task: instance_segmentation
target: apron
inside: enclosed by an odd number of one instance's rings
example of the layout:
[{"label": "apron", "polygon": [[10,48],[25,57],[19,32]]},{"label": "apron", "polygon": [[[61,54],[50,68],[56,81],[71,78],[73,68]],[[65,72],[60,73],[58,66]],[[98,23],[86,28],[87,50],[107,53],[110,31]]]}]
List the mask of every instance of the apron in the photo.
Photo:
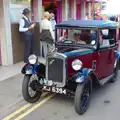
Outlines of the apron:
[{"label": "apron", "polygon": [[49,30],[42,30],[42,32],[40,34],[41,48],[42,55],[41,53],[41,55],[46,58],[47,54],[53,49],[54,39],[53,39],[51,34]]},{"label": "apron", "polygon": [[48,43],[49,44],[53,44],[53,40],[54,41],[51,34],[49,30],[42,30],[42,32],[40,34],[40,41],[43,41]]}]

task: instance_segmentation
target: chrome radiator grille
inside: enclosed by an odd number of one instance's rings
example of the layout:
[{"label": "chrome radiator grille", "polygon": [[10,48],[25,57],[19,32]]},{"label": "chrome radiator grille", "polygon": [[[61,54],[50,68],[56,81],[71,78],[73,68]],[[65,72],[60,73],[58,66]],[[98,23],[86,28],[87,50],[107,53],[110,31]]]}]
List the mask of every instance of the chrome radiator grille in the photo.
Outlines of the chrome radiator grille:
[{"label": "chrome radiator grille", "polygon": [[52,80],[54,82],[62,83],[64,78],[63,79],[64,74],[63,76],[64,72],[63,71],[64,63],[63,59],[55,58],[48,58],[48,73],[47,71],[48,75],[48,80]]}]

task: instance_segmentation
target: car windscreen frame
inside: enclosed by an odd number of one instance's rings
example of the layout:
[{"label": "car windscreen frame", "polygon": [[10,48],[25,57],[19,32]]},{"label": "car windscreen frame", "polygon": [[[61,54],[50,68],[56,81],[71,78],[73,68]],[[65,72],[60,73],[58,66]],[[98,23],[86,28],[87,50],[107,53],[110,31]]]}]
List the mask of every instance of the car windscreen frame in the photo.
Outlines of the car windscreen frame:
[{"label": "car windscreen frame", "polygon": [[[99,40],[98,42],[99,38],[99,31],[98,33],[99,29],[98,27],[76,27],[66,26],[68,27],[64,26],[58,27],[59,26],[55,27],[55,44],[58,46],[66,46],[79,47],[83,47],[93,49],[91,48],[96,49],[98,48],[98,46]],[[58,38],[57,34],[57,30],[60,29],[70,29],[83,30],[95,30],[97,33],[96,39],[97,37],[96,41],[96,45],[95,43],[96,48],[93,47],[95,46],[89,45],[85,44],[87,45],[79,44],[75,44],[71,43],[73,44],[68,43],[70,44],[65,43],[61,43],[57,42],[57,36]]]}]

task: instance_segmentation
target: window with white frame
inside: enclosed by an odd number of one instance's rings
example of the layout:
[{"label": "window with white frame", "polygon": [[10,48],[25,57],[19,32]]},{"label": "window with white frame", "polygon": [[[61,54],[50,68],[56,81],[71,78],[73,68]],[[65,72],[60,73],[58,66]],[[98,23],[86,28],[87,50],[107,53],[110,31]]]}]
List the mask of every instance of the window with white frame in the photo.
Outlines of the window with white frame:
[{"label": "window with white frame", "polygon": [[20,3],[23,4],[27,4],[31,2],[31,0],[11,0],[11,3],[14,4]]}]

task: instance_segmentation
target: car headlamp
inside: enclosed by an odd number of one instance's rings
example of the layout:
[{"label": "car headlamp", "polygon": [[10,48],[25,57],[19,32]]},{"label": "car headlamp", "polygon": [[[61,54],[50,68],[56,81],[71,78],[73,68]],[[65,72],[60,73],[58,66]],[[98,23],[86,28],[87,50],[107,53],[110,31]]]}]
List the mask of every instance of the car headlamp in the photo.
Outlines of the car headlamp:
[{"label": "car headlamp", "polygon": [[31,55],[30,55],[28,59],[30,64],[35,64],[37,61],[37,56],[33,54]]},{"label": "car headlamp", "polygon": [[48,82],[48,86],[52,86],[53,85],[53,81],[49,80]]},{"label": "car headlamp", "polygon": [[82,67],[82,62],[78,59],[77,59],[73,61],[72,64],[72,68],[76,71],[80,70]]}]

